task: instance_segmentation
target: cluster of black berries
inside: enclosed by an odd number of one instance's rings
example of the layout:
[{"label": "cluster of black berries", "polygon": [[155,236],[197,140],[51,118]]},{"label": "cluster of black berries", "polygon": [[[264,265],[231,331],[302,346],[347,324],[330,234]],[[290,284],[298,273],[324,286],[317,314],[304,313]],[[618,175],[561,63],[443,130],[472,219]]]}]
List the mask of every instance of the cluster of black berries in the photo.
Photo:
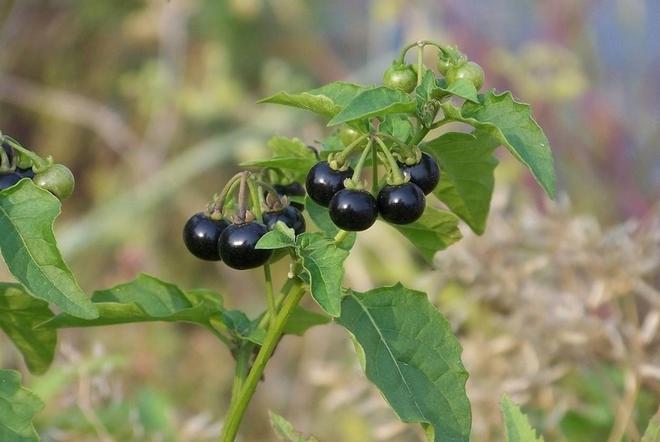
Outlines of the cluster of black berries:
[{"label": "cluster of black berries", "polygon": [[352,177],[354,171],[351,167],[341,170],[334,170],[327,161],[317,163],[308,173],[306,183],[306,190],[311,199],[323,206],[329,208],[329,215],[336,226],[346,231],[363,231],[372,226],[379,214],[386,221],[393,224],[409,224],[420,218],[425,208],[425,195],[430,193],[438,183],[440,174],[439,168],[435,160],[428,154],[422,153],[420,161],[412,165],[399,164],[400,169],[409,180],[403,183],[393,185],[387,184],[382,187],[376,197],[366,190],[346,188],[344,182]]},{"label": "cluster of black berries", "polygon": [[[258,222],[249,211],[241,213],[239,208],[239,215],[232,217],[233,221],[229,221],[223,216],[221,211],[212,210],[195,214],[186,223],[183,230],[184,243],[192,254],[201,259],[211,261],[222,261],[230,267],[239,270],[255,268],[263,265],[272,257],[272,250],[256,249],[256,245],[260,238],[275,226],[278,221],[282,221],[286,225],[294,230],[296,235],[304,233],[306,226],[302,213],[303,205],[294,202],[289,203],[287,196],[304,195],[304,190],[299,183],[292,183],[288,185],[274,185],[273,189],[278,193],[274,195],[266,189],[265,210],[262,215],[262,222]],[[252,204],[261,204],[257,200]]]}]

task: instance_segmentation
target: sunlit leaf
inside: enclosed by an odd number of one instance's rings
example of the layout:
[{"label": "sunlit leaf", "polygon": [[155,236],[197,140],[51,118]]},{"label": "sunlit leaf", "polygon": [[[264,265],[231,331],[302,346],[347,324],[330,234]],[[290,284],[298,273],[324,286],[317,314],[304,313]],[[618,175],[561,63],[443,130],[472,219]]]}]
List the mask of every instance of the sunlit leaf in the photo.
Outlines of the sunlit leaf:
[{"label": "sunlit leaf", "polygon": [[349,102],[344,109],[333,117],[327,125],[332,126],[360,119],[365,119],[376,115],[381,116],[397,113],[410,113],[415,111],[416,107],[416,101],[408,94],[399,90],[396,90],[385,87],[376,87],[376,88],[364,90]]},{"label": "sunlit leaf", "polygon": [[506,395],[502,397],[501,404],[501,409],[505,426],[505,436],[507,442],[543,442],[543,438],[537,436],[536,432],[531,426],[527,418],[517,405],[514,404]]},{"label": "sunlit leaf", "polygon": [[43,409],[44,405],[42,401],[33,393],[29,390],[21,386],[21,376],[18,372],[11,370],[0,369],[0,440],[10,442],[35,442],[40,440],[32,422],[33,416]]},{"label": "sunlit leaf", "polygon": [[327,116],[334,116],[364,88],[358,85],[342,81],[338,81],[326,85],[322,87],[304,92],[292,94],[285,92],[279,92],[271,96],[258,101],[258,103],[271,103],[285,105],[304,109]]}]

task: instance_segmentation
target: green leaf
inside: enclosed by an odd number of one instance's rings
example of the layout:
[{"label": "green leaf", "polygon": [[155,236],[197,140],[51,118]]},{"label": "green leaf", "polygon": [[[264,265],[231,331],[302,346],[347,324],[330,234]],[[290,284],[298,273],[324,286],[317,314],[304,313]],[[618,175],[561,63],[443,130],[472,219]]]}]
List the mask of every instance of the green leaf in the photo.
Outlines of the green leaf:
[{"label": "green leaf", "polygon": [[467,223],[475,233],[480,234],[484,232],[494,186],[494,179],[493,172],[499,161],[491,154],[499,144],[498,140],[481,131],[476,131],[472,134],[449,132],[423,145],[422,148],[437,158],[442,169],[440,182],[433,193],[456,214]]},{"label": "green leaf", "polygon": [[294,429],[292,424],[282,417],[269,410],[269,417],[272,427],[279,439],[285,442],[319,442],[315,437],[305,437]]},{"label": "green leaf", "polygon": [[505,436],[507,442],[543,442],[543,438],[538,437],[535,430],[531,426],[527,418],[522,412],[519,407],[515,404],[505,395],[502,397],[501,408],[505,425]]},{"label": "green leaf", "polygon": [[0,440],[4,441],[19,442],[29,442],[38,441],[39,437],[33,425],[32,420],[35,414],[42,410],[44,406],[43,402],[32,392],[21,386],[21,376],[18,372],[11,370],[0,369]]},{"label": "green leaf", "polygon": [[460,98],[470,101],[474,103],[480,103],[477,91],[475,87],[473,82],[464,78],[460,78],[443,88],[439,89],[445,92],[453,95]]},{"label": "green leaf", "polygon": [[326,85],[319,88],[295,94],[290,94],[286,92],[279,92],[274,95],[258,101],[258,103],[271,103],[285,105],[300,108],[331,117],[338,113],[345,106],[360,92],[365,89],[361,86],[343,81],[338,81]]},{"label": "green leaf", "polygon": [[365,119],[374,116],[383,116],[388,114],[401,113],[410,113],[415,111],[416,107],[416,103],[411,96],[402,91],[391,89],[383,86],[365,90],[360,93],[348,103],[344,109],[333,117],[327,125],[332,126],[360,119]]},{"label": "green leaf", "polygon": [[318,161],[315,159],[307,159],[291,157],[278,157],[270,159],[247,161],[240,163],[240,167],[248,167],[271,168],[287,170],[306,174]]},{"label": "green leaf", "polygon": [[471,421],[470,405],[465,390],[465,383],[468,376],[460,360],[461,346],[451,331],[450,323],[431,305],[424,293],[397,286],[379,288],[363,293],[347,290],[342,303],[342,313],[338,321],[355,337],[364,351],[366,359],[366,375],[380,390],[400,419],[406,422],[428,423],[434,427],[435,442],[469,441]]},{"label": "green leaf", "polygon": [[57,328],[98,326],[142,322],[163,321],[167,322],[180,321],[196,323],[210,328],[211,318],[220,314],[223,310],[221,298],[212,292],[205,290],[195,290],[185,293],[176,286],[145,274],[141,274],[135,280],[104,290],[98,291],[93,294],[92,299],[100,313],[99,318],[90,320],[79,318],[66,314],[61,314],[41,325],[41,327]]},{"label": "green leaf", "polygon": [[[328,209],[318,204],[308,197],[306,197],[304,205],[311,219],[318,228],[325,233],[326,237],[333,238],[339,231],[332,221],[329,216]],[[349,251],[355,242],[356,238],[355,232],[350,232],[346,238],[339,243],[339,247]]]},{"label": "green leaf", "polygon": [[515,101],[510,92],[506,92],[498,95],[490,91],[484,95],[479,96],[480,104],[465,102],[461,111],[463,121],[473,125],[473,126],[491,131],[492,135],[499,139],[516,158],[528,167],[537,181],[545,191],[549,197],[554,198],[556,192],[553,159],[548,140],[544,133],[532,116],[529,105]]},{"label": "green leaf", "polygon": [[429,127],[433,122],[439,107],[439,103],[435,98],[435,96],[439,90],[438,84],[434,74],[430,69],[425,71],[421,84],[417,86],[415,90],[416,102],[416,109],[418,117],[422,120],[424,126]]},{"label": "green leaf", "polygon": [[641,440],[641,442],[660,442],[660,408],[658,411],[651,419],[647,427]]},{"label": "green leaf", "polygon": [[57,338],[57,331],[50,329],[34,329],[37,325],[50,319],[54,316],[48,306],[47,302],[33,298],[19,284],[5,283],[0,283],[0,327],[13,342],[22,355],[30,372],[37,374],[43,374],[53,361]]},{"label": "green leaf", "polygon": [[313,151],[303,142],[297,138],[288,138],[280,136],[274,136],[266,143],[276,157],[311,159],[315,161],[316,157]]},{"label": "green leaf", "polygon": [[421,218],[412,224],[404,225],[392,225],[414,245],[428,262],[432,262],[435,253],[448,247],[462,238],[461,232],[458,228],[458,218],[450,212],[439,210],[427,205],[426,209]]},{"label": "green leaf", "polygon": [[278,249],[290,247],[295,247],[295,231],[279,220],[275,225],[275,227],[260,238],[255,247],[257,249]]},{"label": "green leaf", "polygon": [[297,305],[289,318],[285,326],[284,331],[285,334],[291,334],[301,336],[310,328],[316,326],[325,324],[329,322],[330,318],[324,315],[311,311]]},{"label": "green leaf", "polygon": [[343,264],[349,253],[347,250],[338,247],[333,240],[326,238],[322,233],[303,233],[296,238],[298,256],[301,258],[303,268],[306,274],[312,296],[323,310],[331,316],[336,317],[340,315],[341,301],[341,285],[344,274]]},{"label": "green leaf", "polygon": [[379,131],[384,132],[405,143],[409,141],[412,135],[413,127],[410,121],[407,117],[395,115],[387,115],[379,127]]},{"label": "green leaf", "polygon": [[13,275],[32,296],[52,303],[71,315],[89,319],[98,317],[97,310],[79,286],[74,276],[64,261],[57,247],[53,231],[53,224],[61,209],[60,201],[50,193],[36,186],[31,180],[24,179],[17,184],[0,192],[0,249],[10,271]]}]

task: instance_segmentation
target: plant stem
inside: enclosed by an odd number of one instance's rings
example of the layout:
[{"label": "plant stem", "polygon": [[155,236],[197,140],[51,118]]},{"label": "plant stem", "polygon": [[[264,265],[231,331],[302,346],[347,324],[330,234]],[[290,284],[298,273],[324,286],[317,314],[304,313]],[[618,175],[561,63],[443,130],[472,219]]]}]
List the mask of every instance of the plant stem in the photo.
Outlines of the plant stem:
[{"label": "plant stem", "polygon": [[25,148],[19,143],[15,140],[9,136],[0,134],[0,140],[7,143],[15,150],[32,161],[35,172],[39,171],[44,170],[50,166],[53,162],[51,156],[47,159],[43,159],[39,156],[33,152]]},{"label": "plant stem", "polygon": [[373,140],[370,138],[359,159],[354,170],[354,172],[351,179],[355,184],[359,183],[362,172],[366,159],[368,155],[371,150],[371,145],[372,147]]},{"label": "plant stem", "polygon": [[372,154],[372,192],[375,196],[378,191],[378,163],[377,148],[375,144],[372,144],[371,148]]},{"label": "plant stem", "polygon": [[298,304],[305,291],[299,280],[285,296],[282,306],[279,312],[269,324],[268,330],[262,346],[241,388],[236,401],[231,404],[227,416],[220,440],[223,442],[233,442],[238,431],[243,416],[261,378],[268,361],[281,337],[282,333],[291,313]]},{"label": "plant stem", "polygon": [[209,207],[208,214],[212,215],[217,212],[222,213],[225,201],[234,188],[236,183],[239,181],[243,173],[241,172],[236,174],[231,178],[227,182],[221,192],[217,197],[211,206]]},{"label": "plant stem", "polygon": [[275,298],[274,297],[272,280],[270,264],[266,263],[264,266],[264,273],[267,299],[268,309],[271,317],[275,317],[276,313],[277,313],[276,308]]},{"label": "plant stem", "polygon": [[340,159],[342,163],[349,157],[353,149],[361,143],[367,136],[367,134],[363,134],[347,146],[337,155],[336,159]]},{"label": "plant stem", "polygon": [[342,230],[340,229],[334,238],[334,242],[335,244],[339,244],[341,242],[348,236],[349,232],[344,230]]},{"label": "plant stem", "polygon": [[423,72],[422,71],[424,66],[423,62],[423,58],[424,44],[418,44],[418,49],[417,70],[417,86],[421,85],[423,76]]},{"label": "plant stem", "polygon": [[392,182],[394,184],[400,184],[405,181],[404,177],[396,161],[387,147],[384,143],[379,137],[375,137],[376,141],[380,147],[387,160],[389,164],[389,168],[393,179]]}]

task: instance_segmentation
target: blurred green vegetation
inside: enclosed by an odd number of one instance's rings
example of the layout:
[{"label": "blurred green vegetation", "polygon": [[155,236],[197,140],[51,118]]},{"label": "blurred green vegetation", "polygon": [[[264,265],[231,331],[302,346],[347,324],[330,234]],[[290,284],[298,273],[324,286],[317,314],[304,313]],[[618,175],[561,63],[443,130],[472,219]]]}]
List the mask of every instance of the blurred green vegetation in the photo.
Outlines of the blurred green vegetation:
[{"label": "blurred green vegetation", "polygon": [[[165,1],[63,0],[0,0],[0,129],[43,154],[50,154],[73,169],[79,185],[56,226],[61,246],[86,291],[106,287],[145,270],[186,287],[208,286],[225,294],[226,304],[255,312],[263,305],[259,274],[197,261],[186,252],[180,237],[181,227],[237,169],[236,163],[263,155],[267,138],[276,134],[298,137],[311,145],[328,131],[300,111],[254,105],[255,100],[280,89],[297,90],[344,78],[376,83],[400,46],[421,37],[452,42],[486,68],[486,87],[509,88],[523,101],[530,102],[556,153],[562,205],[571,208],[558,214],[541,198],[526,171],[506,158],[498,170],[497,217],[484,236],[447,252],[447,260],[470,256],[490,262],[501,256],[519,264],[500,241],[515,217],[529,217],[528,209],[565,228],[577,214],[588,214],[605,227],[634,218],[643,226],[656,219],[660,188],[660,152],[657,148],[660,89],[660,41],[651,34],[660,17],[660,7],[652,0],[593,2],[583,1],[531,2],[526,0],[414,2],[398,0],[319,2],[299,0],[173,0]],[[38,417],[38,427],[45,440],[214,440],[228,399],[232,363],[229,354],[209,335],[191,326],[152,324],[62,333],[56,365],[42,378],[25,374],[28,385],[45,399],[48,407]],[[480,368],[499,334],[512,334],[516,309],[508,304],[512,288],[503,282],[480,296],[469,277],[436,277],[415,254],[389,252],[407,249],[406,241],[381,225],[361,235],[349,265],[349,283],[358,290],[400,279],[414,287],[426,288],[457,327],[466,347],[466,365],[472,370],[476,441],[500,440],[501,426],[495,407],[502,389],[526,404],[548,440],[605,441],[621,412],[617,405],[626,392],[623,373],[631,370],[594,340],[594,353],[585,361],[556,352],[556,366],[568,368],[537,389],[525,377],[530,366],[520,363],[510,365],[504,381],[493,363],[488,385]],[[244,440],[272,440],[265,410],[269,407],[322,440],[421,440],[419,432],[397,423],[381,398],[362,382],[346,338],[330,325],[282,343],[251,408],[243,434]],[[632,440],[658,406],[658,368],[647,360],[649,375],[639,375],[627,440]],[[576,277],[607,285],[587,266],[583,276],[561,271],[527,277],[548,279],[548,286],[581,300],[594,287],[570,285]],[[615,297],[584,313],[593,321],[611,322],[621,297],[628,293],[624,287]],[[527,250],[539,238],[532,233],[514,247],[534,262],[553,254],[553,243]],[[0,366],[25,369],[7,340],[0,337]],[[640,327],[656,312],[644,301],[634,298]],[[660,280],[655,260],[640,278],[656,288]],[[658,244],[652,233],[628,238],[640,249]],[[515,345],[542,353],[545,340]],[[480,240],[489,245],[487,254],[471,248]],[[282,262],[274,269],[281,279],[288,269]],[[389,262],[382,261],[383,243],[388,250]]]}]

